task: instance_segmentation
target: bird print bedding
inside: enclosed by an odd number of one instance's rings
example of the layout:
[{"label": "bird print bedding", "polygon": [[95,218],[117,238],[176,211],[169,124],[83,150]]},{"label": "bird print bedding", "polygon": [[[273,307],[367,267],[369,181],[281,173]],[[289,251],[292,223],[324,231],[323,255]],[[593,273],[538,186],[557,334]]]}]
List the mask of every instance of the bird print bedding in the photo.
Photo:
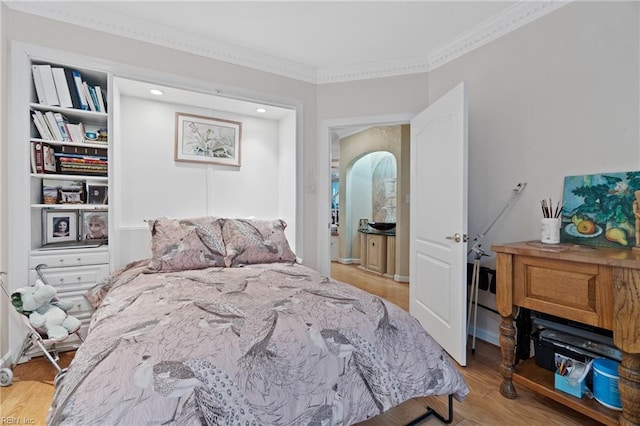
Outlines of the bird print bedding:
[{"label": "bird print bedding", "polygon": [[78,350],[67,372],[57,385],[48,417],[49,425],[202,425],[348,425],[373,417],[411,398],[422,396],[452,394],[462,401],[470,390],[448,356],[413,317],[392,303],[351,286],[326,277],[307,267],[293,263],[252,264],[236,268],[217,267],[162,273],[144,273],[148,265],[147,260],[133,263],[111,275],[89,293],[88,298],[97,307],[85,342]]}]

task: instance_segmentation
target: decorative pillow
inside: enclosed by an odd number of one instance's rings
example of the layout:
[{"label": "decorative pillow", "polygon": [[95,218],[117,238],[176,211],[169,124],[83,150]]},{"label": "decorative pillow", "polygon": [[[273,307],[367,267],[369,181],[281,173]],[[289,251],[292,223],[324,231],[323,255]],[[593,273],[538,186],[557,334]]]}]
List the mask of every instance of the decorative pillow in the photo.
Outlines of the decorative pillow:
[{"label": "decorative pillow", "polygon": [[152,257],[145,272],[164,272],[200,269],[215,266],[223,266],[226,253],[222,237],[221,224],[219,218],[205,217],[199,218],[167,219],[156,219],[148,221],[152,236]]},{"label": "decorative pillow", "polygon": [[290,248],[284,232],[287,225],[283,220],[223,219],[222,234],[226,250],[226,255],[224,259],[225,266],[233,267],[245,264],[288,262],[295,262],[296,257]]}]

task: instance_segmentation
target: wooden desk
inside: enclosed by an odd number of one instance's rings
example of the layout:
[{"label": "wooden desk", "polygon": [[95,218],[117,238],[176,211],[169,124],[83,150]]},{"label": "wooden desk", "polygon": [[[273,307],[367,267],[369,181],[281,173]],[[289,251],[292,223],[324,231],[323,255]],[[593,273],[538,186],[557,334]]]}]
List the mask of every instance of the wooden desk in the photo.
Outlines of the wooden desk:
[{"label": "wooden desk", "polygon": [[[534,241],[495,245],[490,248],[497,254],[496,306],[502,318],[500,329],[500,341],[502,360],[500,369],[503,379],[500,390],[503,396],[514,399],[517,395],[513,382],[521,384],[579,411],[605,424],[640,425],[640,254],[630,249],[597,248],[567,244],[549,245]],[[623,408],[622,412],[608,409],[590,398],[576,398],[555,390],[553,382],[553,373],[538,367],[532,358],[514,367],[515,351],[515,328],[513,323],[515,306],[518,306],[614,331],[614,344],[622,351],[622,361],[619,367],[619,388]]]}]

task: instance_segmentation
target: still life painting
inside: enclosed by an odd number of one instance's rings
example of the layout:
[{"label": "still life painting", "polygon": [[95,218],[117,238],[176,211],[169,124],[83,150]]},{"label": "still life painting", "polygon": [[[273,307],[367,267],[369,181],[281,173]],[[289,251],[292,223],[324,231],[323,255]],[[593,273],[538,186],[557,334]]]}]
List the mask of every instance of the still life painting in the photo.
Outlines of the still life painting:
[{"label": "still life painting", "polygon": [[234,121],[201,116],[183,113],[176,113],[175,161],[181,161],[236,166],[240,166],[240,153],[241,123]]},{"label": "still life painting", "polygon": [[636,230],[636,219],[640,219],[636,201],[636,191],[640,191],[640,171],[631,171],[572,176],[566,176],[564,182],[562,223],[561,234],[561,242],[604,247],[633,248],[636,244],[637,239]]}]

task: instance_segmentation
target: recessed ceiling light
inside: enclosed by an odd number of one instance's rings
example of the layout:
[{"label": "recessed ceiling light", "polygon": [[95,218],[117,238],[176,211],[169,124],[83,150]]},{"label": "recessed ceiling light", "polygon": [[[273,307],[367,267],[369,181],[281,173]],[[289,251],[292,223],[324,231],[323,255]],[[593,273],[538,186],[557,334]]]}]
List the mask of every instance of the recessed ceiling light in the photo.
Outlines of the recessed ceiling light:
[{"label": "recessed ceiling light", "polygon": [[163,91],[156,89],[151,89],[150,92],[151,94],[160,96],[161,95],[165,94],[164,93]]},{"label": "recessed ceiling light", "polygon": [[267,110],[264,108],[260,107],[256,109],[256,112],[261,113],[265,113]]}]

